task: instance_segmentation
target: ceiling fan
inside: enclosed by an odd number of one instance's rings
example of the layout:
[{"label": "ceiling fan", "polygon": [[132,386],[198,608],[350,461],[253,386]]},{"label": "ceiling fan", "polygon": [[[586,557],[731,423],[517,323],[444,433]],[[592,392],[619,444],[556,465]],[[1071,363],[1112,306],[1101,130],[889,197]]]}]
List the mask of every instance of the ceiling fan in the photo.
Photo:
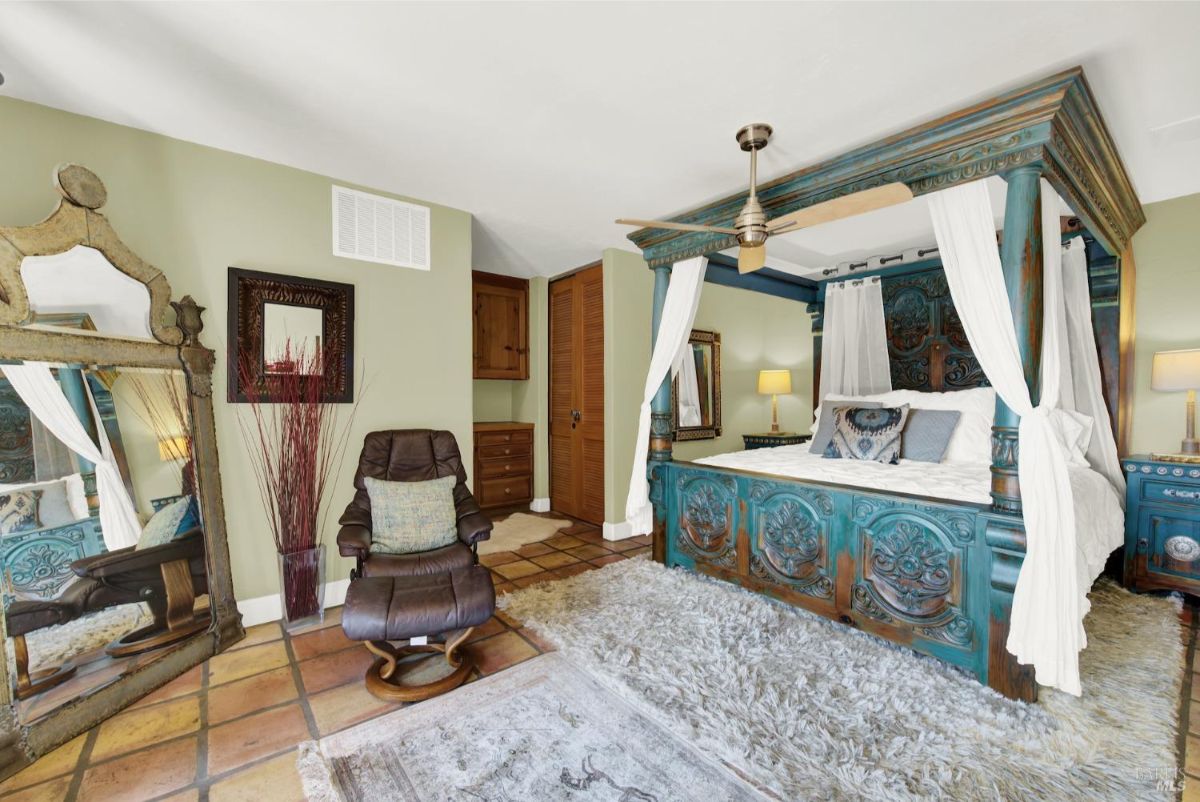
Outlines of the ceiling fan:
[{"label": "ceiling fan", "polygon": [[770,236],[785,233],[906,202],[913,198],[912,192],[904,183],[894,182],[815,204],[776,218],[768,219],[757,197],[756,188],[757,152],[767,146],[773,131],[769,124],[755,123],[740,128],[735,137],[742,150],[750,152],[750,188],[747,200],[730,227],[635,219],[618,219],[616,223],[641,227],[735,235],[739,244],[738,268],[740,273],[748,273],[762,268],[766,262],[765,243]]}]

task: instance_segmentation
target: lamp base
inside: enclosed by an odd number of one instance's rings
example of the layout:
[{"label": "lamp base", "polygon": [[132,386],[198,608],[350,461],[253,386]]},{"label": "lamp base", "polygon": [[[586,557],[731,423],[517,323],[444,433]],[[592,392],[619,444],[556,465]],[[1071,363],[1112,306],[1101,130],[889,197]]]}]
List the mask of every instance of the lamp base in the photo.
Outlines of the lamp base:
[{"label": "lamp base", "polygon": [[1187,438],[1182,441],[1181,446],[1181,453],[1191,455],[1200,454],[1200,440],[1192,438]]}]

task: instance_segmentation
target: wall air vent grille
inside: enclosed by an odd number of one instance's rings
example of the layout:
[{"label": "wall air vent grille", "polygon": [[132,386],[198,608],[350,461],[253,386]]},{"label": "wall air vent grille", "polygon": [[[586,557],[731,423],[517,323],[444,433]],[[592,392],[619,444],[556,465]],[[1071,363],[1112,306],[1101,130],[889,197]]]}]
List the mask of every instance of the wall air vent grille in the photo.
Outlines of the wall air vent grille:
[{"label": "wall air vent grille", "polygon": [[333,207],[333,255],[341,257],[422,270],[430,270],[430,208],[334,185],[332,189]]}]

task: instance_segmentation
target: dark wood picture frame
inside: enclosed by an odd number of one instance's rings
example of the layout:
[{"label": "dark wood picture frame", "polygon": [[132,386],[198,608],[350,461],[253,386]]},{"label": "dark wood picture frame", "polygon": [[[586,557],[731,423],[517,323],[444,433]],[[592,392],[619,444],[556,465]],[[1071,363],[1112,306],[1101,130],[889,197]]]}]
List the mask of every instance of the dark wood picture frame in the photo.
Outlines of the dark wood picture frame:
[{"label": "dark wood picture frame", "polygon": [[352,403],[354,390],[353,362],[354,356],[354,286],[350,284],[228,267],[228,307],[227,400],[231,403],[248,403],[240,368],[243,354],[252,354],[259,381],[264,382],[263,397],[268,402],[273,400],[269,379],[265,378],[264,361],[264,330],[265,308],[267,303],[316,309],[322,311],[323,375],[323,401],[329,403]]}]

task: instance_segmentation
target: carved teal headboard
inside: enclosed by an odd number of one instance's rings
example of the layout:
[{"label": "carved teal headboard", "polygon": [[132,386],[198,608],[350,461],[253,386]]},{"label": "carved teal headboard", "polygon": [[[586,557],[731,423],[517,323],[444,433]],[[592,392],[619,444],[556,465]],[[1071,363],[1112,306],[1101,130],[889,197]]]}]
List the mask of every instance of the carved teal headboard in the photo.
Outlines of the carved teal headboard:
[{"label": "carved teal headboard", "polygon": [[76,560],[106,551],[98,518],[89,518],[52,528],[11,534],[0,537],[0,566],[3,570],[4,584],[4,602],[6,607],[15,592],[17,596],[28,599],[48,599],[56,597],[75,576],[69,566]]}]

